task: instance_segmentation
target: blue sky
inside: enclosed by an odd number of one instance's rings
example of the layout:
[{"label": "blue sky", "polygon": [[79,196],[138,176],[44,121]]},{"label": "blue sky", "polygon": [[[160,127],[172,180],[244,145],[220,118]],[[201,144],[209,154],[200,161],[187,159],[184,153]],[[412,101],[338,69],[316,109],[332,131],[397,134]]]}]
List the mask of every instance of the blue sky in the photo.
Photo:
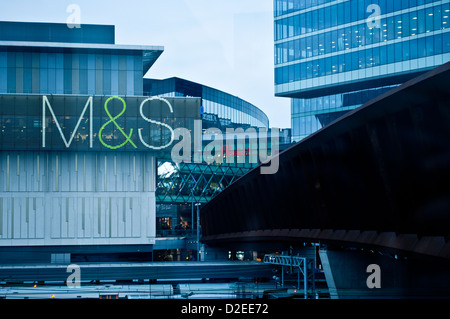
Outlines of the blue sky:
[{"label": "blue sky", "polygon": [[145,76],[153,78],[164,78],[176,76],[210,86],[238,96],[261,108],[269,117],[271,127],[290,128],[290,99],[274,97],[273,62],[273,0],[129,0],[125,1],[111,0],[51,0],[33,1],[16,0],[0,2],[0,20],[7,21],[57,22],[66,23],[70,14],[65,11],[70,4],[77,4],[81,10],[81,23],[94,24],[115,24],[116,44],[159,45],[165,46],[165,51]]}]

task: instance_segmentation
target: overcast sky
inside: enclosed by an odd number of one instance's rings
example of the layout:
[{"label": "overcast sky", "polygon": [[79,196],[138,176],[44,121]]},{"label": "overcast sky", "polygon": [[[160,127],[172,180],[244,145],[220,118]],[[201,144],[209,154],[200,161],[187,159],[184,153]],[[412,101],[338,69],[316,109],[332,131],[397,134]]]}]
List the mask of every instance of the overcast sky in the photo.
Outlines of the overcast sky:
[{"label": "overcast sky", "polygon": [[273,60],[273,0],[81,0],[48,0],[34,1],[14,0],[8,1],[0,0],[0,20],[5,21],[54,22],[66,23],[71,13],[65,12],[70,4],[77,4],[81,10],[81,24],[110,24],[115,25],[116,44],[160,45],[166,49],[145,77],[161,79],[175,76],[210,86],[242,98],[262,109],[269,117],[271,127],[290,128],[290,99],[274,97]]}]

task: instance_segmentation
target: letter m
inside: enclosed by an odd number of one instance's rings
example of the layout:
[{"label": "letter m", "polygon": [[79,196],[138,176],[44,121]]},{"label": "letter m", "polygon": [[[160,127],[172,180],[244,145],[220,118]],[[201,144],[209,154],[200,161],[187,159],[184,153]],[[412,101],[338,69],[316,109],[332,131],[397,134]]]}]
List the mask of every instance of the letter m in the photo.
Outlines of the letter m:
[{"label": "letter m", "polygon": [[43,127],[42,132],[42,147],[45,148],[46,146],[46,106],[48,107],[57,127],[63,141],[66,147],[69,148],[82,120],[85,113],[89,105],[90,108],[90,115],[89,119],[90,127],[89,135],[90,141],[90,149],[93,145],[93,130],[92,126],[93,114],[93,98],[91,95],[88,99],[83,109],[80,117],[72,133],[68,142],[67,141],[63,133],[60,125],[57,119],[50,103],[47,96],[43,96],[42,109],[42,123]]}]

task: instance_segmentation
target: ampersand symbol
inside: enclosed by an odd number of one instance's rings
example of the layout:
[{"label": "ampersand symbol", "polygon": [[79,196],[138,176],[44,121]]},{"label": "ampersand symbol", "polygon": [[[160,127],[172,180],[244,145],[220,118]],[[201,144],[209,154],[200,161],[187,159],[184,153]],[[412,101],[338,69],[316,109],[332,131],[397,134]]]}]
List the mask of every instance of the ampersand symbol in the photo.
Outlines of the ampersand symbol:
[{"label": "ampersand symbol", "polygon": [[[130,143],[132,144],[134,148],[138,148],[137,147],[131,140],[131,138],[133,130],[131,127],[130,131],[131,132],[127,135],[123,130],[115,121],[117,119],[125,112],[126,108],[126,103],[121,97],[115,96],[111,96],[113,97],[108,98],[104,104],[104,108],[110,120],[107,122],[100,128],[99,133],[99,138],[101,143],[106,147],[112,149],[117,149],[122,147],[129,142]],[[113,123],[126,139],[122,144],[116,146],[112,146],[105,143],[102,138],[102,132],[105,127],[112,122]],[[107,106],[108,102],[112,99],[118,99],[122,102],[123,106],[122,110],[117,116],[113,117],[112,116],[109,111]]]}]

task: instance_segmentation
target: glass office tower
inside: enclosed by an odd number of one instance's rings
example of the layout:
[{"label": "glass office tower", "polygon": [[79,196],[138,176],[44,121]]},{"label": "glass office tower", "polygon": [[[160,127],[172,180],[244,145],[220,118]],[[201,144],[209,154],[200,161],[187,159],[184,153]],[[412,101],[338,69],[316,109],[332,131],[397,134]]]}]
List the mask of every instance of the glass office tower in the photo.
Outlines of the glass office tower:
[{"label": "glass office tower", "polygon": [[291,120],[293,141],[298,141],[330,123],[350,110],[422,73],[442,64],[450,60],[450,1],[412,0],[333,0],[274,0],[275,72],[275,96],[291,97]]}]

